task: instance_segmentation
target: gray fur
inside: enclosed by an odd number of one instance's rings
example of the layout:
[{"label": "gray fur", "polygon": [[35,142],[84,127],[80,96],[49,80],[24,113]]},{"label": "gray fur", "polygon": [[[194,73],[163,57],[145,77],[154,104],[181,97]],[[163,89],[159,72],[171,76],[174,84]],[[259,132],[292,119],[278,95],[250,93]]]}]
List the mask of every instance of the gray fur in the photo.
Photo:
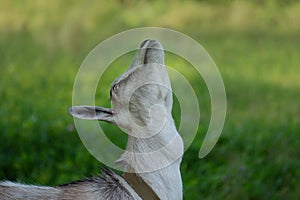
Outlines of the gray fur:
[{"label": "gray fur", "polygon": [[110,199],[112,200],[119,199],[130,200],[141,199],[137,194],[128,184],[122,177],[111,171],[107,169],[104,169],[101,176],[96,177],[82,180],[54,187],[36,186],[19,184],[10,182],[2,182],[0,185],[0,199],[3,200],[28,199],[33,200],[47,199],[50,200],[75,200],[86,199],[93,200],[99,199],[106,200]]}]

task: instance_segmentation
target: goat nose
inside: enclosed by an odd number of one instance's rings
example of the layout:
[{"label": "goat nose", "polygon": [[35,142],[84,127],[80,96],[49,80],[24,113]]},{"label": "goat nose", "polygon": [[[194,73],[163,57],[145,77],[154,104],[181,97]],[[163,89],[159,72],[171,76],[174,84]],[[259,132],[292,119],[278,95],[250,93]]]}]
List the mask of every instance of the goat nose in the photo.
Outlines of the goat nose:
[{"label": "goat nose", "polygon": [[144,40],[141,44],[139,48],[142,49],[152,48],[153,49],[162,49],[163,51],[163,48],[159,41],[150,39],[145,39],[147,40]]},{"label": "goat nose", "polygon": [[151,63],[164,64],[164,53],[162,45],[156,40],[152,40],[148,39],[141,43],[140,47],[135,56],[129,68],[129,69],[137,67],[142,65]]},{"label": "goat nose", "polygon": [[150,42],[150,39],[147,39],[145,40],[141,43],[140,48],[144,48],[144,47],[149,40]]},{"label": "goat nose", "polygon": [[164,51],[162,46],[158,41],[154,40],[148,40],[146,44],[144,45],[147,45],[145,51],[144,57],[143,64],[155,63],[160,64],[164,64]]}]

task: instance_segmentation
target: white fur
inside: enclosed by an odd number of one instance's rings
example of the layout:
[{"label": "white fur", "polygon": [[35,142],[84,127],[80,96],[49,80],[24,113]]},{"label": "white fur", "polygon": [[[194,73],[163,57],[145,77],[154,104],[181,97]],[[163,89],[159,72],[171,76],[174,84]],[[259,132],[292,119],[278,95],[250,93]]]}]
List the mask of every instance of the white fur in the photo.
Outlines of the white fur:
[{"label": "white fur", "polygon": [[163,49],[160,43],[154,40],[146,40],[142,44],[128,70],[114,81],[111,88],[111,100],[114,108],[107,108],[92,106],[72,106],[69,111],[73,116],[84,119],[101,120],[118,125],[121,129],[128,133],[128,140],[125,153],[116,162],[124,167],[125,172],[133,175],[125,176],[125,180],[116,174],[106,169],[101,177],[97,177],[57,187],[49,187],[29,186],[7,182],[0,183],[0,199],[95,199],[148,199],[151,195],[151,199],[164,199],[180,200],[183,198],[182,189],[182,183],[180,171],[180,164],[183,153],[183,143],[181,138],[177,131],[171,114],[172,108],[172,93],[170,81],[164,63],[164,56]]}]

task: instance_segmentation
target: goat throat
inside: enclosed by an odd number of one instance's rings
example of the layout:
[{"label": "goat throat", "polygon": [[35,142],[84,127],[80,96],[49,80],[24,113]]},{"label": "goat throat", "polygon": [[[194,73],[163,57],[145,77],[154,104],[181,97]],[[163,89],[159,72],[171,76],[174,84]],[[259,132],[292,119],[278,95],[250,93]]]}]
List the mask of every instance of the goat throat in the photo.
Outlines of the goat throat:
[{"label": "goat throat", "polygon": [[183,142],[175,127],[173,120],[172,119],[167,122],[165,127],[156,135],[148,138],[137,138],[129,135],[126,151],[117,162],[122,165],[127,173],[124,174],[124,177],[128,182],[143,199],[146,197],[145,194],[156,197],[160,199],[182,199],[182,183],[180,171],[180,165],[183,152]]}]

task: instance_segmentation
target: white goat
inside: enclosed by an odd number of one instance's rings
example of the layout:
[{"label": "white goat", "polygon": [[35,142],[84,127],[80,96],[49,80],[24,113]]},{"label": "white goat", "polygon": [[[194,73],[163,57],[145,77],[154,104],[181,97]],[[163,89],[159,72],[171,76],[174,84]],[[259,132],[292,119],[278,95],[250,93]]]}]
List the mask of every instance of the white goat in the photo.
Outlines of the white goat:
[{"label": "white goat", "polygon": [[117,125],[128,133],[128,140],[125,152],[117,162],[123,166],[125,173],[123,177],[120,176],[108,169],[102,169],[102,176],[82,180],[60,186],[50,187],[45,187],[25,185],[9,182],[4,182],[0,183],[0,199],[170,199],[175,200],[183,198],[182,191],[182,183],[180,171],[180,164],[183,151],[183,145],[182,140],[177,131],[171,114],[172,106],[172,94],[170,82],[164,63],[164,54],[162,46],[158,41],[152,40],[145,40],[140,47],[128,70],[113,82],[110,93],[113,108],[107,108],[91,106],[73,106],[68,111],[75,117],[83,119],[91,119],[105,121]]}]

